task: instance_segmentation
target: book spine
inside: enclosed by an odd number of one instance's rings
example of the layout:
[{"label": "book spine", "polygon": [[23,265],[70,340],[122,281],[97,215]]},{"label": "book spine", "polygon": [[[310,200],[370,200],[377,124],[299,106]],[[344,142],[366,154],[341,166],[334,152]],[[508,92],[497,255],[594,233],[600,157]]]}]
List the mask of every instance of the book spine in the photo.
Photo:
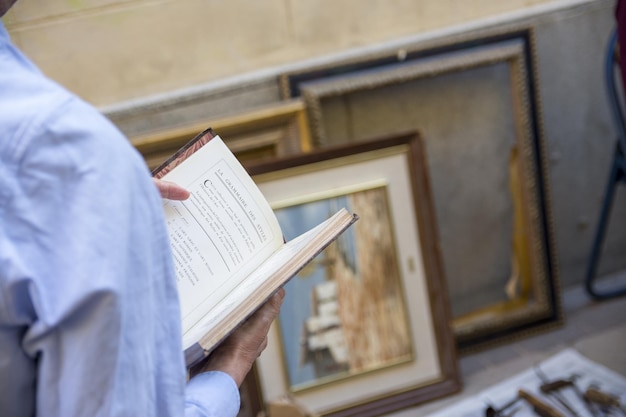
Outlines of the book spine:
[{"label": "book spine", "polygon": [[206,355],[205,350],[197,343],[184,350],[184,355],[186,367],[189,368],[196,364],[203,359]]}]

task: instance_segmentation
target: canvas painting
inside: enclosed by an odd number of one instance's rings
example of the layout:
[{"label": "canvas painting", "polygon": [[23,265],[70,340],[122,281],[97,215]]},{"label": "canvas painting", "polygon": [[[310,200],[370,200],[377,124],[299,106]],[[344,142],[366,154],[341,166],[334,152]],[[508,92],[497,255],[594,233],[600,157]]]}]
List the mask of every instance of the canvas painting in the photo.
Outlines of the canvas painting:
[{"label": "canvas painting", "polygon": [[279,319],[282,349],[289,381],[293,390],[381,368],[411,360],[412,356],[411,339],[396,254],[385,187],[377,187],[346,195],[290,206],[275,211],[287,239],[297,236],[324,219],[342,206],[359,213],[360,220],[286,285],[287,294]]}]

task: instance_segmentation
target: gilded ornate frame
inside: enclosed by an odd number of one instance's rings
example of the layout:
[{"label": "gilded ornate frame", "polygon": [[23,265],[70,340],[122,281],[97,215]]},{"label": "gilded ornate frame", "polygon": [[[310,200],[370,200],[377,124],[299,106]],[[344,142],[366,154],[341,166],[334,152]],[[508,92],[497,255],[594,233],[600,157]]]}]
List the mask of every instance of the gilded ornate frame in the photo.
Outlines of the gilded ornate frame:
[{"label": "gilded ornate frame", "polygon": [[247,112],[217,119],[209,119],[189,125],[130,138],[131,142],[144,157],[150,169],[154,168],[186,143],[198,133],[209,127],[220,136],[238,158],[243,162],[307,152],[311,149],[311,141],[306,110],[303,101],[298,98]]}]

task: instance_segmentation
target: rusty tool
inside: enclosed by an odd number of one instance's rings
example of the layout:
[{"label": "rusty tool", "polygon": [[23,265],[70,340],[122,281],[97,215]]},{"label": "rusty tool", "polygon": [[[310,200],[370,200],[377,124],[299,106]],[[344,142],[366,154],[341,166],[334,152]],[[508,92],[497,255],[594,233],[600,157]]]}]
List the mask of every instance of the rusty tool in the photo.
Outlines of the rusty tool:
[{"label": "rusty tool", "polygon": [[561,396],[560,391],[564,389],[572,389],[576,395],[580,398],[585,405],[588,411],[595,417],[596,415],[596,411],[590,402],[583,394],[575,383],[575,375],[568,379],[561,379],[549,382],[544,382],[540,387],[541,392],[547,395],[550,395],[554,398],[571,413],[576,417],[578,414],[571,405],[567,402],[565,398]]},{"label": "rusty tool", "polygon": [[559,379],[549,382],[545,382],[540,386],[540,390],[545,393],[548,393],[566,388],[572,387],[574,385],[574,381],[571,379]]},{"label": "rusty tool", "polygon": [[619,397],[600,390],[599,388],[593,386],[586,389],[583,395],[585,399],[589,401],[602,407],[609,408],[614,408],[618,410],[623,414],[626,415],[626,408],[620,401]]},{"label": "rusty tool", "polygon": [[548,382],[541,385],[540,388],[541,392],[547,395],[550,395],[570,413],[575,417],[578,417],[578,414],[574,408],[568,403],[564,397],[562,397],[559,391],[560,390],[567,387],[571,387],[573,383],[567,380],[555,380],[557,381]]},{"label": "rusty tool", "polygon": [[578,413],[573,405],[571,405],[561,391],[565,389],[572,389],[577,396],[583,401],[587,410],[595,417],[596,417],[595,409],[589,401],[585,399],[582,393],[576,384],[574,379],[578,378],[578,375],[574,374],[569,378],[565,379],[559,379],[551,381],[548,378],[538,366],[534,370],[536,374],[543,382],[540,388],[541,392],[552,397],[571,414],[575,417],[578,417]]},{"label": "rusty tool", "polygon": [[567,417],[557,409],[546,403],[523,389],[519,389],[518,392],[519,397],[523,399],[530,404],[537,415],[541,417]]}]

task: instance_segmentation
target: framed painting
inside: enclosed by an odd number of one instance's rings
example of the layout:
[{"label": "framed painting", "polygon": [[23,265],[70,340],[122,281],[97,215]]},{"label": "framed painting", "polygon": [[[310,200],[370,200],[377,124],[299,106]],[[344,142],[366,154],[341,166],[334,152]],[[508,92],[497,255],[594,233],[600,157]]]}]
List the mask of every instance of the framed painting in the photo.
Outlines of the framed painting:
[{"label": "framed painting", "polygon": [[461,353],[480,349],[559,325],[561,321],[558,272],[554,242],[548,172],[534,59],[534,34],[530,28],[511,28],[497,32],[454,38],[406,52],[401,60],[395,55],[357,60],[335,66],[283,75],[281,79],[285,96],[302,96],[309,110],[314,147],[322,148],[342,143],[358,143],[372,134],[385,135],[399,130],[418,129],[424,135],[443,261],[449,288],[454,332]]},{"label": "framed painting", "polygon": [[287,240],[293,238],[311,223],[321,220],[342,206],[359,215],[360,220],[285,286],[287,294],[280,314],[269,335],[268,347],[256,364],[263,401],[267,403],[288,395],[313,413],[325,416],[371,416],[383,414],[450,394],[460,389],[454,341],[450,327],[446,288],[440,261],[428,179],[421,138],[414,132],[252,165],[247,168],[274,209]]},{"label": "framed painting", "polygon": [[294,154],[311,150],[311,143],[307,115],[303,102],[299,98],[289,101],[220,119],[207,120],[171,130],[153,133],[131,138],[131,142],[144,157],[151,170],[160,164],[197,134],[209,127],[223,139],[240,161],[244,162]]}]

